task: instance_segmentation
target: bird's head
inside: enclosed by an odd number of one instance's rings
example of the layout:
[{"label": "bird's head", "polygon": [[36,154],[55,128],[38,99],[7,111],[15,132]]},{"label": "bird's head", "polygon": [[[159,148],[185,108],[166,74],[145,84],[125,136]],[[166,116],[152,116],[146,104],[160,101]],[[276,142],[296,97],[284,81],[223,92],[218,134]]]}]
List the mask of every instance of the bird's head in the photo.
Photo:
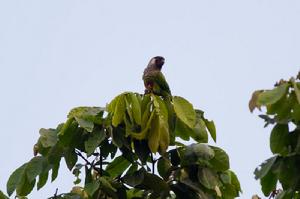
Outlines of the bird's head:
[{"label": "bird's head", "polygon": [[165,61],[164,57],[160,56],[156,56],[152,58],[149,63],[149,66],[153,66],[158,69],[161,70],[162,66],[164,65]]}]

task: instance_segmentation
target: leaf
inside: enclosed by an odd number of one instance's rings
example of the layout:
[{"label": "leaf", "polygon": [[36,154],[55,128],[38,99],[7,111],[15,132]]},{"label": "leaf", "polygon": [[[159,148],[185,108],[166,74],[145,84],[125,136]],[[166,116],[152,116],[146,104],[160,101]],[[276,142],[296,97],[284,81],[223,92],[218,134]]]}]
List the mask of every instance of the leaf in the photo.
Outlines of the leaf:
[{"label": "leaf", "polygon": [[216,129],[213,121],[210,121],[206,119],[204,119],[205,124],[207,128],[210,133],[210,134],[213,139],[215,143],[216,141]]},{"label": "leaf", "polygon": [[27,174],[26,176],[24,172],[23,175],[22,175],[19,183],[16,188],[16,191],[17,195],[22,196],[27,196],[32,190],[34,186],[36,181],[35,179],[31,182],[28,181],[27,176]]},{"label": "leaf", "polygon": [[0,189],[0,199],[10,199],[5,195],[4,194]]},{"label": "leaf", "polygon": [[[68,118],[74,118],[84,120],[84,121],[93,123],[101,125],[102,123],[102,118],[105,108],[99,107],[76,107],[71,110],[68,115]],[[79,121],[76,122],[80,123]]]},{"label": "leaf", "polygon": [[40,140],[41,143],[45,148],[54,146],[57,142],[58,138],[57,139],[57,134],[56,130],[52,129],[47,129],[41,128],[39,132],[40,136],[39,140]]},{"label": "leaf", "polygon": [[229,158],[226,152],[220,148],[216,147],[210,146],[214,151],[214,156],[210,161],[211,164],[216,171],[224,171],[228,170],[230,166],[229,165]]},{"label": "leaf", "polygon": [[253,93],[251,99],[249,102],[249,106],[250,112],[253,112],[254,109],[257,108],[260,110],[260,105],[259,107],[257,100],[258,102],[258,99],[259,95],[264,91],[262,90],[258,90],[254,92]]},{"label": "leaf", "polygon": [[130,162],[126,160],[123,156],[118,156],[120,157],[115,158],[112,162],[108,164],[106,168],[106,172],[108,172],[109,173],[111,178],[114,178],[120,175],[129,167],[130,163]]},{"label": "leaf", "polygon": [[294,81],[293,80],[293,85],[297,99],[299,105],[300,103],[300,94],[299,83],[297,83]]},{"label": "leaf", "polygon": [[145,172],[143,181],[141,185],[146,186],[146,188],[152,190],[157,193],[160,194],[164,192],[168,192],[169,191],[169,187],[167,183],[161,178],[154,174]]},{"label": "leaf", "polygon": [[69,170],[71,171],[72,169],[75,165],[78,159],[78,158],[77,154],[76,154],[74,149],[67,149],[64,151],[64,155],[65,161]]},{"label": "leaf", "polygon": [[37,184],[37,190],[41,189],[46,183],[47,182],[49,173],[47,169],[46,171],[43,171],[39,176],[39,180]]},{"label": "leaf", "polygon": [[190,139],[190,135],[194,134],[193,133],[193,129],[189,128],[185,123],[178,119],[176,119],[175,130],[175,135],[186,141],[188,141]]},{"label": "leaf", "polygon": [[92,182],[85,185],[84,189],[87,194],[88,194],[91,198],[94,194],[98,189],[100,185],[98,181],[92,181]]},{"label": "leaf", "polygon": [[193,128],[195,124],[196,118],[196,114],[194,109],[193,108],[192,104],[183,98],[178,96],[174,96],[173,99],[174,109],[176,114],[178,118],[182,121],[188,126],[191,128]]},{"label": "leaf", "polygon": [[273,104],[279,100],[287,93],[289,84],[288,83],[284,83],[277,87],[272,90],[267,90],[261,93],[258,98],[257,103],[259,106],[262,105],[266,106],[269,105]]},{"label": "leaf", "polygon": [[134,150],[138,157],[141,161],[144,165],[145,164],[150,154],[150,150],[149,148],[146,140],[135,140],[133,141],[134,143]]},{"label": "leaf", "polygon": [[105,138],[106,136],[104,131],[102,130],[95,130],[88,139],[84,143],[86,152],[89,157],[102,142]]},{"label": "leaf", "polygon": [[7,188],[7,192],[10,197],[12,194],[13,193],[20,182],[21,181],[21,177],[22,177],[25,171],[25,169],[28,163],[26,163],[24,164],[14,171],[10,176],[6,186]]},{"label": "leaf", "polygon": [[272,153],[277,154],[285,155],[289,152],[288,151],[287,145],[289,141],[289,136],[288,138],[289,132],[288,125],[286,124],[277,124],[273,129],[270,136],[270,146]]},{"label": "leaf", "polygon": [[229,173],[230,171],[231,179],[231,184],[236,188],[237,192],[242,192],[242,191],[239,180],[238,179],[236,175],[233,171],[230,170]]},{"label": "leaf", "polygon": [[277,178],[275,174],[270,170],[269,171],[265,176],[261,178],[260,182],[262,187],[262,190],[264,194],[266,197],[270,195],[273,190],[276,190]]},{"label": "leaf", "polygon": [[125,95],[120,95],[118,98],[114,112],[112,120],[112,125],[115,127],[117,127],[123,120],[125,113],[126,110]]},{"label": "leaf", "polygon": [[169,170],[171,167],[171,163],[169,159],[162,157],[160,158],[159,159],[157,163],[157,169],[160,176],[164,178],[168,176],[167,175],[169,171]]},{"label": "leaf", "polygon": [[26,173],[28,182],[31,183],[35,180],[36,177],[42,173],[43,169],[46,165],[47,163],[45,158],[41,156],[37,156],[33,158],[28,162],[28,163],[26,167]]},{"label": "leaf", "polygon": [[160,127],[159,118],[156,114],[152,120],[151,127],[148,136],[148,144],[149,148],[152,153],[156,153],[158,151],[160,136]]},{"label": "leaf", "polygon": [[128,185],[134,187],[141,184],[144,180],[144,178],[145,170],[141,169],[131,174],[126,174],[123,178],[124,182]]},{"label": "leaf", "polygon": [[137,98],[136,94],[132,93],[128,94],[130,95],[130,97],[132,105],[132,109],[133,117],[135,121],[138,125],[141,125],[142,121],[141,114],[141,106],[139,102],[138,97]]},{"label": "leaf", "polygon": [[200,143],[207,143],[208,141],[208,134],[206,129],[206,125],[204,121],[201,119],[199,119],[196,123],[195,128],[194,126],[193,133],[191,135],[195,141],[199,142]]},{"label": "leaf", "polygon": [[58,175],[58,171],[60,166],[59,162],[55,164],[54,164],[52,168],[51,182],[52,182],[56,179]]},{"label": "leaf", "polygon": [[254,174],[255,174],[255,178],[256,180],[259,179],[263,178],[270,170],[275,162],[277,158],[277,156],[275,156],[273,157],[268,159],[263,162],[259,167],[255,169]]},{"label": "leaf", "polygon": [[94,127],[94,123],[91,121],[87,121],[89,120],[82,119],[78,117],[75,117],[76,121],[78,122],[79,126],[83,128],[88,132],[92,132]]},{"label": "leaf", "polygon": [[210,189],[214,190],[216,186],[218,186],[220,184],[217,173],[214,171],[208,168],[204,168],[200,169],[199,167],[198,174],[198,179],[201,184],[205,187],[209,189]]},{"label": "leaf", "polygon": [[108,179],[105,178],[107,177],[100,177],[99,179],[101,186],[102,186],[112,192],[116,192],[117,191],[111,184],[108,180]]}]

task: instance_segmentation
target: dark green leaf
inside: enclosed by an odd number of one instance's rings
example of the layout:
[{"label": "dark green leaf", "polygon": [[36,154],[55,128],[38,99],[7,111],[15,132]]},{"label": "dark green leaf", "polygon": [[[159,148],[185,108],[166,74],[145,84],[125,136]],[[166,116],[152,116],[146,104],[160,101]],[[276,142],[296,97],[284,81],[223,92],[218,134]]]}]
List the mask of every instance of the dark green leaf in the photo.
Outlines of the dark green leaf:
[{"label": "dark green leaf", "polygon": [[194,109],[191,103],[187,101],[187,100],[183,98],[178,96],[174,96],[173,99],[174,109],[176,114],[178,118],[191,128],[194,128],[196,118],[196,114]]},{"label": "dark green leaf", "polygon": [[206,126],[205,122],[201,119],[199,119],[196,123],[196,124],[191,135],[195,141],[199,142],[200,143],[207,143],[208,141],[208,136],[206,128]]},{"label": "dark green leaf", "polygon": [[160,158],[159,159],[157,163],[157,169],[160,176],[164,178],[168,176],[167,175],[169,171],[169,170],[171,167],[171,163],[169,159],[162,157]]},{"label": "dark green leaf", "polygon": [[299,105],[300,103],[300,94],[299,83],[293,82],[293,85],[297,99]]},{"label": "dark green leaf", "polygon": [[92,197],[95,192],[96,192],[100,185],[101,184],[97,181],[92,181],[92,182],[85,185],[84,189],[88,195]]},{"label": "dark green leaf", "polygon": [[46,165],[47,163],[45,158],[40,156],[35,156],[37,157],[32,158],[28,163],[26,167],[26,173],[28,182],[31,183],[36,177],[42,173],[43,169]]},{"label": "dark green leaf", "polygon": [[123,178],[124,182],[130,186],[134,187],[141,184],[144,180],[145,171],[142,169],[139,170],[131,174],[125,175]]},{"label": "dark green leaf", "polygon": [[47,171],[43,171],[39,176],[39,180],[37,184],[37,190],[41,189],[46,183],[48,179],[49,172]]},{"label": "dark green leaf", "polygon": [[5,195],[4,194],[0,189],[0,199],[10,199]]},{"label": "dark green leaf", "polygon": [[178,119],[176,119],[175,130],[175,135],[186,141],[187,141],[191,138],[190,137],[193,133],[193,129],[189,128],[185,123]]},{"label": "dark green leaf", "polygon": [[116,192],[116,190],[111,184],[106,177],[100,177],[99,179],[101,186],[108,190],[112,192]]},{"label": "dark green leaf", "polygon": [[17,195],[22,196],[27,196],[32,190],[34,186],[36,181],[35,179],[31,182],[28,181],[27,176],[26,174],[25,176],[25,172],[21,177],[20,181],[16,188]]},{"label": "dark green leaf", "polygon": [[255,169],[254,173],[255,175],[255,179],[259,179],[264,177],[270,170],[275,162],[277,158],[277,156],[275,156],[273,157],[268,159],[262,163],[259,167]]},{"label": "dark green leaf", "polygon": [[106,173],[107,171],[113,179],[114,178],[120,175],[129,167],[130,163],[130,162],[126,160],[123,156],[118,156],[120,157],[115,158],[111,163],[107,165],[106,169]]},{"label": "dark green leaf", "polygon": [[27,166],[27,163],[24,164],[13,172],[10,176],[6,186],[7,186],[7,192],[10,197],[12,194],[13,193],[20,182],[23,175],[24,175],[26,166]]},{"label": "dark green leaf", "polygon": [[270,145],[271,151],[275,154],[277,153],[282,155],[286,155],[288,152],[287,143],[288,145],[288,136],[289,132],[288,125],[286,124],[277,124],[273,129],[270,136]]},{"label": "dark green leaf", "polygon": [[236,188],[237,192],[242,192],[242,191],[239,180],[238,179],[236,175],[233,171],[230,171],[231,177],[231,184]]},{"label": "dark green leaf", "polygon": [[76,154],[74,149],[67,149],[64,151],[64,155],[65,161],[69,170],[70,170],[70,172],[76,163],[78,159],[77,154]]},{"label": "dark green leaf", "polygon": [[265,106],[273,104],[282,98],[286,93],[288,89],[289,85],[288,83],[284,83],[277,87],[272,90],[268,90],[261,93],[258,98],[257,104],[259,105],[263,105]]},{"label": "dark green leaf", "polygon": [[146,140],[134,140],[134,149],[136,154],[143,164],[146,163],[147,160],[150,154],[150,150],[149,148]]},{"label": "dark green leaf", "polygon": [[52,182],[57,178],[60,164],[59,162],[57,163],[55,163],[52,168],[52,172],[51,181]]},{"label": "dark green leaf", "polygon": [[270,170],[265,176],[261,178],[260,182],[262,187],[262,190],[265,196],[269,196],[273,190],[276,190],[277,178],[275,174]]},{"label": "dark green leaf", "polygon": [[216,171],[225,171],[229,169],[229,158],[226,152],[220,148],[216,147],[210,146],[214,151],[214,156],[210,161],[211,164]]},{"label": "dark green leaf", "polygon": [[97,129],[91,134],[91,135],[88,139],[88,140],[84,142],[86,152],[88,156],[92,154],[95,150],[101,143],[105,138],[106,136],[104,132],[104,131]]}]

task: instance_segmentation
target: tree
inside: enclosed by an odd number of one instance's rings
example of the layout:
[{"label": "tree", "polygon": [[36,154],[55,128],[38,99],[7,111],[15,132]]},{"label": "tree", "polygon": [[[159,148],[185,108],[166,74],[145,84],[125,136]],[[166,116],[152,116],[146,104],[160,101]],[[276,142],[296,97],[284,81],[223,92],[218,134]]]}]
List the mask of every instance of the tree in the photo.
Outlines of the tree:
[{"label": "tree", "polygon": [[[265,126],[272,125],[274,126],[271,132],[270,139],[270,148],[274,156],[264,161],[254,172],[255,178],[260,180],[262,190],[265,196],[270,196],[270,198],[285,199],[300,198],[300,169],[300,95],[300,71],[297,78],[292,78],[288,81],[282,80],[275,84],[275,88],[271,90],[258,90],[253,93],[252,98],[249,103],[249,107],[251,112],[257,107],[261,112],[261,107],[266,108],[266,114],[259,115],[265,122]],[[282,190],[277,188],[278,183],[280,183]]]},{"label": "tree", "polygon": [[[75,199],[82,198],[86,199],[95,198],[136,198],[200,198],[204,199],[217,198],[229,199],[237,197],[241,191],[240,185],[237,177],[233,171],[229,170],[229,158],[225,151],[218,147],[208,145],[208,133],[216,142],[216,131],[214,122],[204,118],[204,112],[193,108],[192,104],[182,97],[174,96],[171,101],[154,94],[142,94],[126,92],[117,96],[105,107],[76,107],[69,112],[67,121],[54,128],[40,129],[40,136],[34,147],[34,157],[15,170],[11,175],[7,183],[7,192],[10,197],[15,191],[18,198],[25,198],[35,186],[40,189],[46,184],[49,177],[53,182],[57,177],[62,157],[68,168],[75,175],[74,188],[68,193],[57,193],[50,198],[55,199],[62,198]],[[187,141],[193,139],[193,144],[185,145],[182,140]]]}]

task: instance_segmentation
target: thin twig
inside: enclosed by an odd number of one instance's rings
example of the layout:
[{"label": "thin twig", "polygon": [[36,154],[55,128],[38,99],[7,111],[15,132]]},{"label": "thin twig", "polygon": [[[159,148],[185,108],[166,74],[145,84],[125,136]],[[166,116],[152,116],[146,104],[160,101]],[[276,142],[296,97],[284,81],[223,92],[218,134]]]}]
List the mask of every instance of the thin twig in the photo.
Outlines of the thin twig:
[{"label": "thin twig", "polygon": [[86,158],[84,157],[80,151],[76,150],[75,153],[79,156],[85,161],[87,165],[89,165],[95,170],[99,173],[101,173],[101,168],[99,171],[99,168],[98,168]]},{"label": "thin twig", "polygon": [[152,174],[154,174],[154,168],[155,164],[154,160],[153,155],[151,152],[150,154],[152,165]]}]

